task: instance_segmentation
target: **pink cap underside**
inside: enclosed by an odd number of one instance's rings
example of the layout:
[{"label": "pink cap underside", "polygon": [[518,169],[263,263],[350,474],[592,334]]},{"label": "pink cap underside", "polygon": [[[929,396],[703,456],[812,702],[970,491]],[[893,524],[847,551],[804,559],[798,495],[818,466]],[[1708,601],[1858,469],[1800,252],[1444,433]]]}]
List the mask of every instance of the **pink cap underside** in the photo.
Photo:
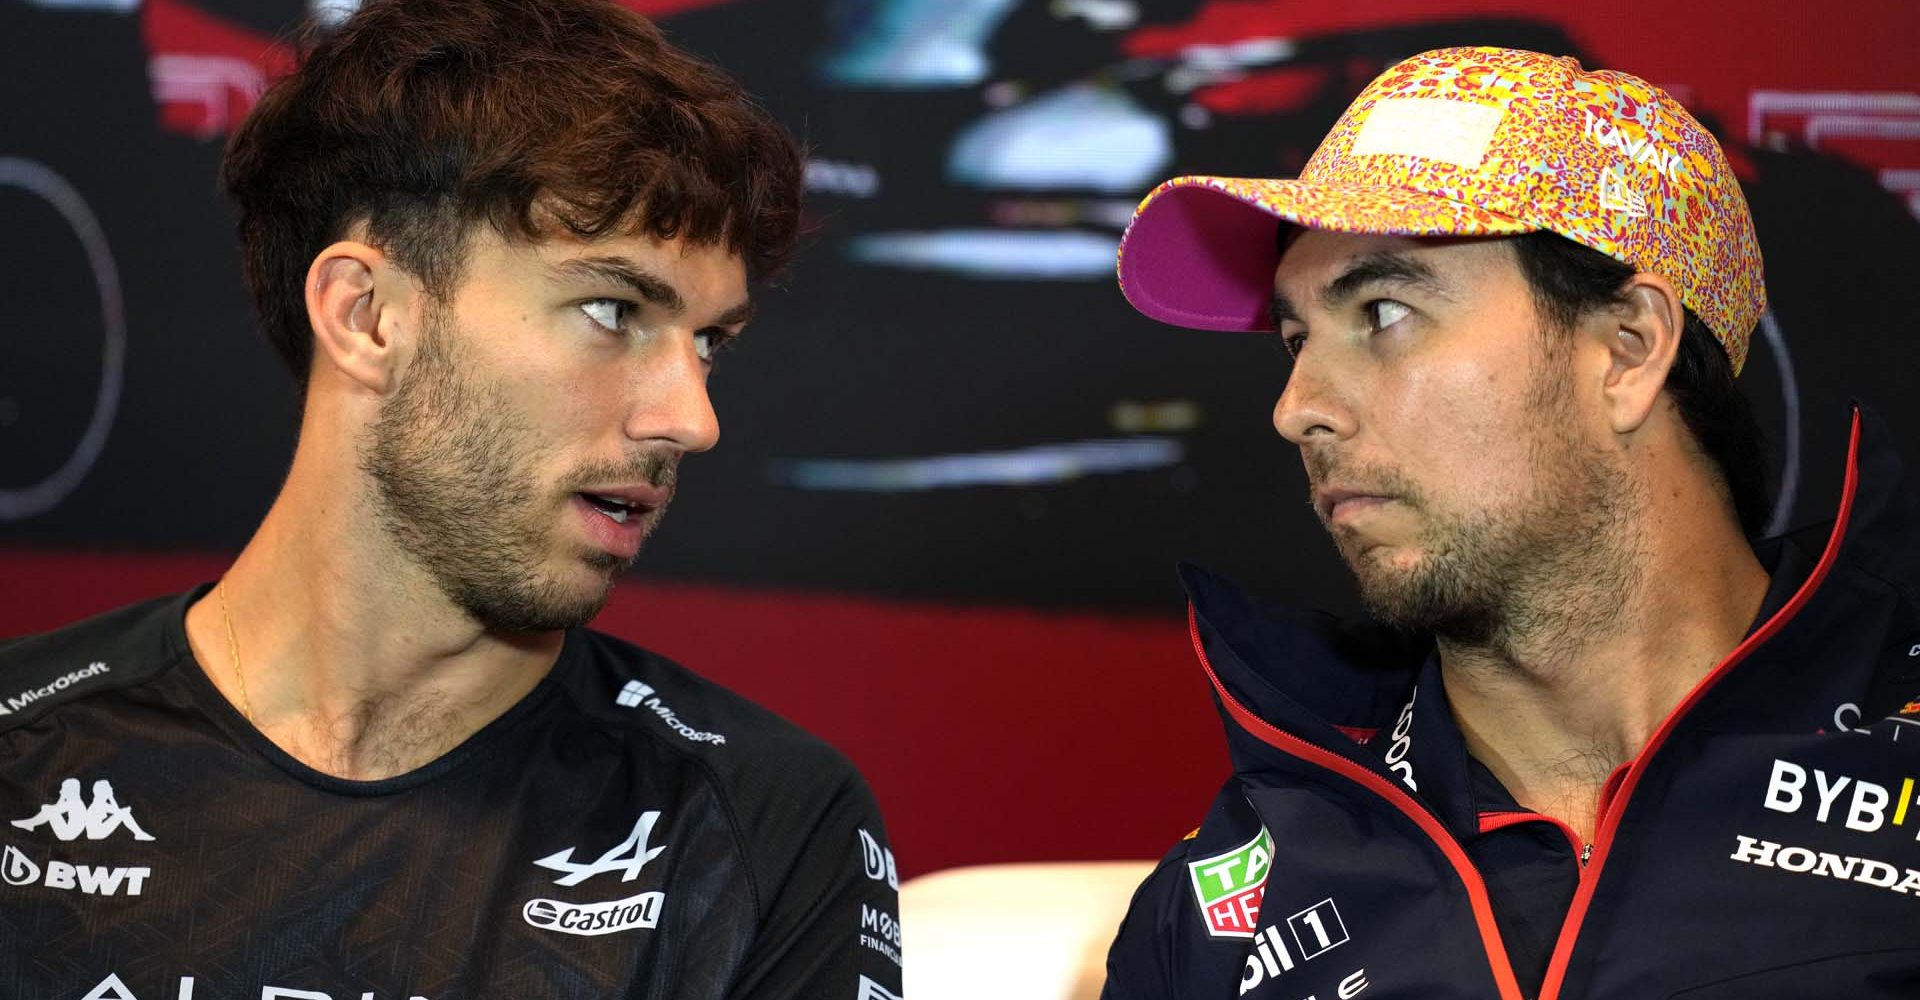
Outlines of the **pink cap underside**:
[{"label": "pink cap underside", "polygon": [[1275,243],[1280,220],[1268,212],[1222,192],[1199,186],[1164,191],[1150,211],[1143,212],[1127,235],[1122,255],[1121,285],[1129,300],[1144,314],[1170,324],[1199,329],[1248,331],[1270,329],[1268,312],[1278,254]]}]

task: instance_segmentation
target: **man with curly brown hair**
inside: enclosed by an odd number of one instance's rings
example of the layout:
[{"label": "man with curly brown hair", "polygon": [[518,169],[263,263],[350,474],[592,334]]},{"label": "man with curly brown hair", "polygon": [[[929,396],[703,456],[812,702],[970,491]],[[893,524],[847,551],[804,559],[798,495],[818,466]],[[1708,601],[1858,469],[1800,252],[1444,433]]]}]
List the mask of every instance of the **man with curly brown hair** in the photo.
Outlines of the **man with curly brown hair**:
[{"label": "man with curly brown hair", "polygon": [[681,459],[718,441],[706,383],[716,359],[754,315],[749,287],[781,266],[795,235],[803,163],[792,139],[720,71],[669,45],[645,19],[603,0],[378,0],[306,44],[298,70],[269,89],[228,148],[223,181],[237,204],[245,269],[267,337],[293,370],[303,402],[299,442],[282,491],[251,540],[219,582],[0,647],[7,688],[46,693],[0,720],[0,874],[0,995],[57,998],[887,997],[899,993],[896,881],[873,796],[847,760],[795,727],[663,658],[584,628],[665,512]]}]

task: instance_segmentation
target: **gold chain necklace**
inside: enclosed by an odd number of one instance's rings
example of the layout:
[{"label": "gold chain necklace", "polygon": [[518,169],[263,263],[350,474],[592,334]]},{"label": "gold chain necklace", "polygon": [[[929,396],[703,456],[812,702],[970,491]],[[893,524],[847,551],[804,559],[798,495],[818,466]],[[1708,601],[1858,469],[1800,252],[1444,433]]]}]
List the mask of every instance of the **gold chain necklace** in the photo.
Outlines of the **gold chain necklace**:
[{"label": "gold chain necklace", "polygon": [[254,723],[254,718],[242,668],[235,634],[225,594],[226,577],[223,577],[216,589],[219,597],[231,659],[239,690],[243,714],[249,723]]}]

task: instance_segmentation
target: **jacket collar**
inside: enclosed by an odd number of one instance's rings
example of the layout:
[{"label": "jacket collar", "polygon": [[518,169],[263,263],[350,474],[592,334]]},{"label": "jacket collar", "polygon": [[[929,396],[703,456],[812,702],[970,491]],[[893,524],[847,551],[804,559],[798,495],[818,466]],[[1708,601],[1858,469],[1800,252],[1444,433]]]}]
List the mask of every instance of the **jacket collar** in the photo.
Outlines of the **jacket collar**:
[{"label": "jacket collar", "polygon": [[[1311,611],[1261,606],[1234,584],[1197,567],[1182,566],[1196,647],[1212,670],[1237,772],[1298,765],[1288,755],[1246,732],[1235,707],[1288,734],[1406,783],[1407,768],[1388,769],[1403,712],[1409,746],[1393,760],[1411,759],[1415,785],[1426,770],[1437,784],[1468,789],[1471,766],[1445,700],[1431,638]],[[1885,658],[1890,640],[1904,654],[1920,633],[1920,505],[1902,483],[1902,468],[1885,425],[1857,403],[1841,505],[1831,523],[1795,536],[1758,542],[1755,549],[1779,571],[1808,559],[1807,579],[1756,633],[1757,644],[1724,682],[1702,696],[1693,717],[1717,730],[1731,726],[1812,733],[1851,697],[1864,698],[1876,662]],[[1440,817],[1456,831],[1478,826],[1470,796],[1460,796]],[[1818,671],[1804,668],[1817,655],[1823,661]],[[1432,805],[1457,799],[1451,795],[1434,795]]]}]

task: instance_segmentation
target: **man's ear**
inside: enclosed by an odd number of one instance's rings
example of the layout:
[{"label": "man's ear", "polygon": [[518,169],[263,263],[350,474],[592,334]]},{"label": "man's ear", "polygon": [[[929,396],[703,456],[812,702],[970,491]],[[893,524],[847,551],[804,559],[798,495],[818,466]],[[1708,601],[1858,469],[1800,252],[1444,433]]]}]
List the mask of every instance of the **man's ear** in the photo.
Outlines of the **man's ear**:
[{"label": "man's ear", "polygon": [[415,284],[378,249],[360,241],[342,240],[323,249],[311,264],[305,283],[305,300],[315,339],[316,363],[328,364],[354,383],[375,394],[382,395],[391,390],[410,344],[397,342],[407,338],[413,322]]},{"label": "man's ear", "polygon": [[1678,350],[1684,330],[1684,306],[1670,281],[1656,274],[1642,272],[1631,276],[1622,287],[1619,303],[1596,313],[1588,328],[1592,335],[1601,338],[1609,361],[1602,388],[1606,417],[1615,433],[1629,433],[1640,428],[1653,413]]}]

